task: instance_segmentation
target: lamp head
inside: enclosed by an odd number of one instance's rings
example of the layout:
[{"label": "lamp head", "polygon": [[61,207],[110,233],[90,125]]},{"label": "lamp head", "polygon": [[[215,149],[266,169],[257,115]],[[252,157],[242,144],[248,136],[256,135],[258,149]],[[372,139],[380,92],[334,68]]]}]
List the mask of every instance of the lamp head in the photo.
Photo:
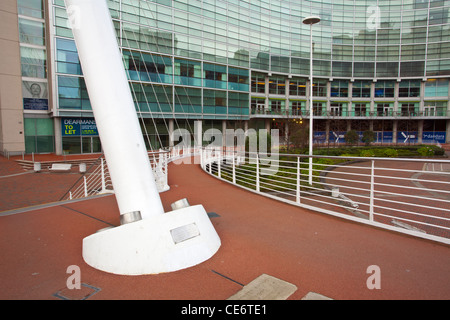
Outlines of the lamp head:
[{"label": "lamp head", "polygon": [[321,18],[318,16],[311,16],[304,18],[302,22],[304,23],[302,24],[312,25],[317,23],[321,21]]}]

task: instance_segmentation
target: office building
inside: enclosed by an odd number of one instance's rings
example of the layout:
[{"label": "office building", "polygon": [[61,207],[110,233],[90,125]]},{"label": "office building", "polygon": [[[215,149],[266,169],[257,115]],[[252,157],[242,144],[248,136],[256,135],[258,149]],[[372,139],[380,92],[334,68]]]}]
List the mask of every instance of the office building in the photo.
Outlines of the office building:
[{"label": "office building", "polygon": [[[209,128],[279,128],[284,135],[287,121],[294,119],[308,119],[311,108],[314,116],[314,141],[318,144],[343,142],[343,133],[352,129],[359,132],[373,130],[379,143],[445,143],[450,141],[450,0],[402,0],[376,1],[312,0],[308,1],[278,0],[107,0],[136,106],[149,149],[170,146],[169,133],[178,128],[194,129],[194,120],[201,120],[203,132]],[[68,18],[63,0],[3,0],[0,5],[0,39],[2,50],[0,66],[0,153],[48,153],[67,154],[101,152],[101,147]],[[310,29],[302,23],[303,17],[319,15],[322,21],[312,27],[313,49],[313,107],[309,106],[309,79]]]}]

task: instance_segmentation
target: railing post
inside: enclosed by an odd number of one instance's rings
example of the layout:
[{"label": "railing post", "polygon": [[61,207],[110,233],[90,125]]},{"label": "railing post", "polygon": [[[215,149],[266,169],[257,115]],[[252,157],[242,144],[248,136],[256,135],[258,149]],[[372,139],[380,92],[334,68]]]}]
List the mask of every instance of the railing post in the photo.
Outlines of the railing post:
[{"label": "railing post", "polygon": [[106,190],[105,174],[104,165],[104,160],[102,157],[101,162],[101,176],[102,188],[102,192],[105,192]]},{"label": "railing post", "polygon": [[168,186],[168,163],[169,159],[168,154],[165,154],[164,157],[165,158],[164,165],[165,181],[165,185]]},{"label": "railing post", "polygon": [[235,165],[235,155],[233,152],[232,159],[232,178],[233,184],[236,184],[236,180]]},{"label": "railing post", "polygon": [[296,180],[296,203],[300,204],[300,157],[297,157],[297,170],[296,175],[297,173]]},{"label": "railing post", "polygon": [[82,177],[84,178],[84,191],[85,197],[88,197],[88,193],[87,186],[86,176]]},{"label": "railing post", "polygon": [[208,170],[210,174],[212,174],[212,170],[213,156],[214,156],[212,152],[211,153],[211,154],[209,162],[209,170]]},{"label": "railing post", "polygon": [[221,168],[222,156],[221,152],[219,152],[218,161],[218,177],[221,178]]},{"label": "railing post", "polygon": [[369,219],[370,221],[374,221],[373,217],[374,213],[374,169],[375,171],[374,162],[376,161],[372,160],[371,163],[371,167],[370,186],[370,195],[369,214]]},{"label": "railing post", "polygon": [[259,157],[257,152],[256,157],[256,191],[259,192],[260,192],[260,178],[259,161]]}]

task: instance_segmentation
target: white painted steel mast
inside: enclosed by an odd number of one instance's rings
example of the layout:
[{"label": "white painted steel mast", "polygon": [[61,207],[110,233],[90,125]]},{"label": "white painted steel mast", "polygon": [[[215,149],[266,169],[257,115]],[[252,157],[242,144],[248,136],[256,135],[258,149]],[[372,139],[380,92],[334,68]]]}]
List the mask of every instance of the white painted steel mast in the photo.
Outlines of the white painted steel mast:
[{"label": "white painted steel mast", "polygon": [[105,0],[65,0],[67,10],[94,115],[115,193],[121,217],[121,226],[98,232],[83,239],[83,259],[94,268],[113,273],[134,275],[167,272],[190,267],[210,258],[219,249],[221,242],[205,210],[202,205],[190,206],[185,199],[172,205],[173,211],[165,213],[159,195],[145,145],[116,37],[114,26]]},{"label": "white painted steel mast", "polygon": [[123,65],[121,53],[118,47],[113,23],[104,0],[66,0],[67,9],[82,69],[100,138],[111,177],[121,215],[139,210],[143,219],[153,215],[164,213],[153,175],[136,111]]}]

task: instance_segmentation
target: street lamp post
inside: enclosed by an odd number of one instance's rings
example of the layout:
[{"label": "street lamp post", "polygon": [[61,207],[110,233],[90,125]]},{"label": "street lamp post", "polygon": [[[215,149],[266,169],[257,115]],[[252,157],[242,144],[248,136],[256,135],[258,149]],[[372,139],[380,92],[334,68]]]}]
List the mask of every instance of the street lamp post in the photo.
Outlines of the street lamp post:
[{"label": "street lamp post", "polygon": [[312,159],[313,151],[313,53],[312,30],[312,26],[317,23],[321,20],[319,16],[310,16],[303,19],[303,24],[310,25],[310,89],[309,100],[310,98],[309,107],[310,114],[309,117],[309,157],[309,184],[312,185],[312,163],[313,157]]}]

